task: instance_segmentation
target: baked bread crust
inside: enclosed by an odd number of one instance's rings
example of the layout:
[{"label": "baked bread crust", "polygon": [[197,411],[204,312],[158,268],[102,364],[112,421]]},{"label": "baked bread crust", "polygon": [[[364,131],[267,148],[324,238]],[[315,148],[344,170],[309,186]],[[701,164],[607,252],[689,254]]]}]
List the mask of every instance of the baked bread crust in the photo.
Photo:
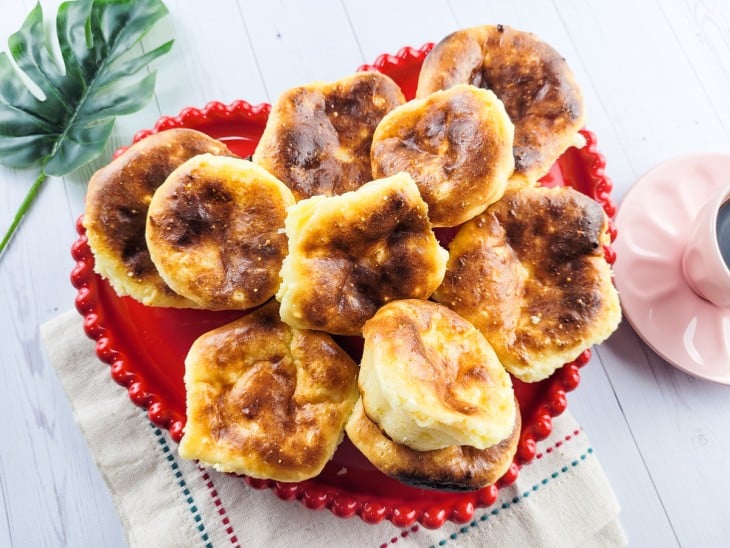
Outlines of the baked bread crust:
[{"label": "baked bread crust", "polygon": [[407,299],[387,303],[366,323],[363,330],[364,344],[358,383],[365,413],[391,440],[419,451],[435,450],[454,445],[468,445],[483,450],[508,437],[512,429],[516,410],[511,379],[486,339],[474,326],[447,307],[425,300]]},{"label": "baked bread crust", "polygon": [[373,132],[384,115],[405,102],[401,89],[386,75],[373,71],[354,74],[333,82],[317,82],[293,88],[284,92],[273,105],[267,124],[252,159],[289,186],[297,200],[319,195],[333,196],[354,190],[372,179],[369,157]]},{"label": "baked bread crust", "polygon": [[521,417],[519,411],[515,413],[514,424],[509,436],[494,446],[481,450],[468,446],[453,446],[431,451],[418,451],[392,441],[366,415],[359,399],[346,426],[347,436],[359,451],[381,472],[399,481],[416,487],[450,491],[466,491],[479,489],[494,483],[508,470],[516,452],[521,429]]},{"label": "baked bread crust", "polygon": [[273,302],[231,323],[203,335],[194,342],[185,361],[185,380],[187,399],[187,421],[179,447],[180,456],[187,459],[197,459],[216,470],[281,481],[300,481],[316,476],[332,457],[343,436],[343,429],[357,399],[357,365],[326,333],[295,330],[280,321],[277,302]]},{"label": "baked bread crust", "polygon": [[154,193],[173,170],[190,158],[205,153],[223,156],[235,156],[223,143],[195,130],[185,129],[172,129],[151,135],[133,145],[117,158],[96,172],[89,181],[83,222],[88,240],[95,259],[95,271],[107,280],[120,296],[128,295],[147,306],[186,308],[198,308],[195,303],[173,291],[159,275],[150,257],[145,238],[145,229],[148,207]]},{"label": "baked bread crust", "polygon": [[584,125],[584,107],[582,93],[565,59],[549,45],[530,33],[518,31],[503,25],[489,25],[464,29],[451,34],[438,43],[425,59],[420,73],[416,97],[423,98],[436,91],[466,83],[491,90],[502,100],[515,128],[514,146],[515,172],[511,186],[532,184],[545,174],[565,150],[571,146],[583,146],[584,140],[578,132]]},{"label": "baked bread crust", "polygon": [[508,371],[523,381],[532,382],[546,378],[561,365],[576,358],[583,350],[606,339],[617,327],[621,317],[618,295],[613,285],[610,267],[604,258],[602,246],[606,239],[607,220],[599,204],[573,189],[536,187],[507,191],[502,199],[488,208],[486,212],[463,226],[449,245],[450,257],[444,282],[433,295],[433,299],[451,308],[474,324],[492,345]]},{"label": "baked bread crust", "polygon": [[438,91],[422,99],[410,101],[387,114],[376,128],[373,138],[371,154],[373,178],[379,178],[405,171],[412,176],[429,208],[429,217],[434,226],[441,227],[457,226],[479,214],[501,197],[514,170],[513,145],[514,128],[501,101],[490,91],[463,84],[442,91]]},{"label": "baked bread crust", "polygon": [[151,258],[162,277],[173,290],[206,309],[244,309],[258,306],[273,296],[279,286],[279,271],[287,249],[287,238],[282,232],[288,207],[294,204],[294,197],[286,186],[262,168],[246,160],[214,156],[206,154],[192,158],[174,170],[154,194],[149,207],[146,229],[146,239]]},{"label": "baked bread crust", "polygon": [[365,322],[385,303],[404,298],[428,298],[441,283],[448,254],[437,242],[428,218],[427,206],[420,196],[417,186],[405,172],[395,176],[370,182],[355,191],[332,197],[319,196],[300,201],[289,210],[285,225],[289,243],[289,251],[281,269],[281,284],[276,296],[281,303],[281,317],[287,324],[302,329],[315,329],[341,335],[359,335]]}]

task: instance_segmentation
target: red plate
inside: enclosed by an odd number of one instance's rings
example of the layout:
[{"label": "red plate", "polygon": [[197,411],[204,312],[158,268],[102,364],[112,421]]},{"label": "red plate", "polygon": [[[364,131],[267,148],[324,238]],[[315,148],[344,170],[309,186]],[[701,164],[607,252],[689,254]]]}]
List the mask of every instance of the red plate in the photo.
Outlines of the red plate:
[{"label": "red plate", "polygon": [[[530,385],[513,380],[522,415],[523,427],[516,457],[509,471],[494,485],[474,492],[458,493],[432,491],[409,487],[380,474],[346,439],[318,478],[298,483],[286,483],[245,478],[248,484],[257,488],[271,488],[282,499],[297,499],[313,509],[326,507],[340,517],[360,516],[366,522],[374,523],[386,519],[403,528],[418,522],[429,528],[439,527],[447,520],[462,523],[471,520],[475,508],[488,506],[495,502],[498,488],[515,481],[520,467],[534,459],[536,442],[547,437],[552,429],[551,419],[566,409],[566,392],[576,389],[580,379],[579,370],[589,359],[590,351],[586,350],[577,360],[565,365],[546,380]],[[71,248],[76,264],[70,277],[77,290],[76,307],[83,316],[85,331],[96,343],[96,353],[102,361],[111,365],[111,378],[127,388],[131,401],[147,410],[152,423],[168,429],[174,441],[179,441],[185,421],[184,358],[194,339],[201,334],[241,316],[241,312],[215,312],[144,307],[130,298],[120,298],[93,270],[93,259],[80,220],[76,225],[80,236]],[[187,108],[176,117],[162,117],[152,130],[141,131],[134,138],[135,143],[151,133],[177,127],[195,128],[226,142],[233,151],[243,157],[251,155],[264,128],[270,109],[268,104],[253,106],[242,100],[228,105],[214,102],[201,109]],[[587,146],[579,150],[571,148],[559,160],[542,182],[548,186],[569,185],[597,200],[611,218],[616,211],[610,197],[611,183],[604,173],[604,158],[597,152],[594,134],[584,130]],[[401,86],[407,98],[413,98],[421,63],[433,44],[427,44],[419,49],[404,48],[396,55],[382,55],[371,65],[365,65],[359,70],[378,70],[390,76]],[[607,247],[606,259],[613,264],[615,254]],[[611,224],[610,233],[613,242],[615,231]]]}]

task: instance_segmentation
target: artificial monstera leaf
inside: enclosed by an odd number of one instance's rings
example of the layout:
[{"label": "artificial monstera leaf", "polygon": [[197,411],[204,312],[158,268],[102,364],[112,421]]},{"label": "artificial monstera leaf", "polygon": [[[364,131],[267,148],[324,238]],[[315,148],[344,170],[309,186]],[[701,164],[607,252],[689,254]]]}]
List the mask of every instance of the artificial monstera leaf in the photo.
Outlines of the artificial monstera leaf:
[{"label": "artificial monstera leaf", "polygon": [[75,0],[60,4],[56,20],[56,31],[62,62],[60,66],[51,52],[50,36],[45,32],[41,5],[37,4],[18,31],[9,37],[9,52],[18,68],[37,86],[41,93],[33,94],[13,65],[7,53],[0,53],[0,164],[13,168],[40,167],[41,172],[0,247],[1,252],[38,189],[47,175],[65,175],[98,156],[102,151],[110,135],[116,116],[140,110],[150,99],[154,91],[155,72],[139,74],[151,61],[170,50],[172,40],[136,58],[129,52],[168,10],[160,0]]}]

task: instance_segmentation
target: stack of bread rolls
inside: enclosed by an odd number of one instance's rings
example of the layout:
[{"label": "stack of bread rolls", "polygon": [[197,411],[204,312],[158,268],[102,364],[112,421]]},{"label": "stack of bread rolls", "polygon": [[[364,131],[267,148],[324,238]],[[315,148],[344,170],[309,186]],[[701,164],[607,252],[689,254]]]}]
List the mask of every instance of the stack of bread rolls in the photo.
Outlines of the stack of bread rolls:
[{"label": "stack of bread rolls", "polygon": [[[405,483],[434,489],[473,490],[491,484],[506,472],[515,454],[522,419],[511,381],[537,382],[612,333],[621,316],[604,251],[608,221],[599,204],[569,188],[542,188],[538,181],[569,146],[581,146],[584,111],[581,93],[565,61],[551,47],[530,34],[499,25],[465,29],[448,36],[431,51],[421,69],[416,100],[407,101],[393,80],[377,72],[360,72],[334,82],[316,82],[285,91],[275,103],[252,160],[238,158],[220,142],[192,129],[168,130],[143,139],[98,172],[90,180],[84,221],[97,272],[119,293],[151,306],[249,311],[238,320],[200,336],[185,359],[187,422],[179,454],[220,470],[282,481],[299,481],[319,475],[345,435],[377,469]],[[333,335],[363,337],[364,348],[359,365],[334,341]],[[433,230],[444,227],[456,234],[444,249]]]}]

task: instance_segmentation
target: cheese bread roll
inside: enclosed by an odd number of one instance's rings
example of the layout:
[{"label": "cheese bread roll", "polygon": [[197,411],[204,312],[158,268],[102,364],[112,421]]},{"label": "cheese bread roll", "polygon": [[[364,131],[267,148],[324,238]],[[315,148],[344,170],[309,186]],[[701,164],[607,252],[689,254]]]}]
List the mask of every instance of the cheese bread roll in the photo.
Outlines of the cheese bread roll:
[{"label": "cheese bread roll", "polygon": [[399,481],[416,487],[450,491],[465,491],[479,489],[494,483],[508,470],[516,452],[521,429],[521,418],[518,408],[512,420],[513,424],[510,434],[502,441],[485,449],[479,449],[469,446],[451,446],[429,451],[417,451],[405,445],[396,443],[381,431],[377,424],[370,420],[364,411],[362,401],[358,399],[351,417],[346,424],[346,434],[353,444],[381,472]]},{"label": "cheese bread roll", "polygon": [[293,88],[283,93],[274,104],[252,160],[265,168],[289,186],[298,200],[318,195],[338,195],[355,189],[372,179],[369,156],[373,131],[384,115],[405,101],[400,88],[386,75],[374,71],[357,73],[333,82],[317,82]]},{"label": "cheese bread roll", "polygon": [[532,184],[545,174],[564,151],[571,146],[582,146],[586,143],[578,131],[584,126],[584,106],[582,93],[565,59],[550,46],[530,33],[522,32],[503,25],[474,27],[455,32],[438,43],[425,59],[419,77],[417,97],[425,97],[438,90],[446,89],[465,83],[491,90],[502,100],[515,127],[514,145],[515,175],[510,185]]},{"label": "cheese bread roll", "polygon": [[195,303],[173,291],[159,275],[150,257],[145,238],[145,230],[147,211],[153,194],[173,170],[193,156],[206,153],[222,156],[234,156],[224,144],[200,132],[188,129],[172,129],[149,136],[133,145],[117,158],[94,174],[89,182],[83,222],[90,247],[95,257],[95,271],[106,278],[119,296],[128,295],[147,306],[176,307],[199,307]]},{"label": "cheese bread roll", "polygon": [[434,299],[451,308],[474,324],[491,343],[504,365],[513,375],[526,382],[538,381],[549,376],[561,365],[576,358],[583,350],[606,339],[617,328],[621,315],[618,297],[611,278],[611,270],[603,255],[602,244],[606,237],[606,218],[599,204],[571,188],[536,188],[508,191],[502,200],[493,205],[483,214],[463,226],[449,245],[450,257],[444,282],[434,295]]},{"label": "cheese bread roll", "polygon": [[459,446],[468,445],[482,450],[492,446],[508,437],[514,426],[515,402],[511,379],[483,335],[467,321],[446,307],[429,301],[411,299],[391,302],[381,308],[365,325],[363,330],[364,346],[358,381],[365,413],[393,441],[419,451],[435,450],[454,445]]},{"label": "cheese bread roll", "polygon": [[356,381],[357,364],[325,333],[292,329],[279,320],[276,301],[240,319],[203,335],[194,342],[185,361],[187,421],[179,447],[182,458],[197,460],[220,471],[290,482],[303,480],[316,476],[332,457],[343,436],[344,425],[358,397]]},{"label": "cheese bread roll", "polygon": [[263,303],[273,296],[279,285],[279,272],[287,247],[286,237],[282,232],[287,208],[295,203],[288,188],[262,168],[246,160],[205,155],[199,155],[179,166],[155,192],[149,207],[146,229],[146,239],[151,258],[165,282],[178,293],[205,309],[246,309]]},{"label": "cheese bread roll", "polygon": [[293,327],[323,330],[333,334],[360,335],[363,324],[386,302],[406,298],[428,298],[442,281],[448,253],[439,245],[429,223],[427,206],[420,196],[417,186],[406,173],[367,183],[355,191],[332,197],[315,197],[299,202],[289,210],[286,222],[286,233],[289,239],[289,253],[283,262],[280,287],[275,298],[281,302],[281,318]]},{"label": "cheese bread roll", "polygon": [[375,130],[371,152],[373,177],[379,178],[404,171],[412,175],[429,207],[429,217],[435,227],[456,226],[476,216],[501,197],[514,170],[513,145],[514,127],[508,116],[502,103],[493,92],[466,85],[461,85],[430,95],[423,99],[411,101],[387,114]]}]

